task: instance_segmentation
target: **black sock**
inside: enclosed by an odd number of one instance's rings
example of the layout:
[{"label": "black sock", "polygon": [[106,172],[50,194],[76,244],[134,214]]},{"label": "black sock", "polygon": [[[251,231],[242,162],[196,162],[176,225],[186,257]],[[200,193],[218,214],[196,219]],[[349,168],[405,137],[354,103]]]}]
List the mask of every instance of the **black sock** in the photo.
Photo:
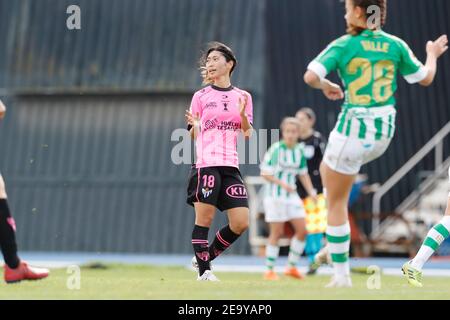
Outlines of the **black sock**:
[{"label": "black sock", "polygon": [[5,262],[9,267],[14,269],[18,267],[20,261],[17,254],[17,246],[15,236],[15,224],[14,220],[11,216],[8,204],[6,199],[0,199],[0,245],[1,249]]},{"label": "black sock", "polygon": [[229,225],[225,226],[221,230],[216,233],[216,236],[212,244],[209,249],[210,261],[212,261],[224,251],[235,241],[241,236],[237,234],[236,234],[230,229]]},{"label": "black sock", "polygon": [[198,265],[199,269],[199,275],[201,276],[206,270],[210,270],[209,246],[208,245],[208,236],[209,228],[195,225],[192,233],[192,243]]}]

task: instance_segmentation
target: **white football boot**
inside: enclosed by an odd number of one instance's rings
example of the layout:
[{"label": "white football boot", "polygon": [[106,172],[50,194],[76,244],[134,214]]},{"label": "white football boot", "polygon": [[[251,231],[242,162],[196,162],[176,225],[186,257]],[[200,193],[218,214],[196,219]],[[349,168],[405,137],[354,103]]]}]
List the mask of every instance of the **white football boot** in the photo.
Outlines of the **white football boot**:
[{"label": "white football boot", "polygon": [[207,270],[201,275],[203,276],[198,276],[197,281],[212,281],[216,282],[220,281],[212,272],[211,270]]}]

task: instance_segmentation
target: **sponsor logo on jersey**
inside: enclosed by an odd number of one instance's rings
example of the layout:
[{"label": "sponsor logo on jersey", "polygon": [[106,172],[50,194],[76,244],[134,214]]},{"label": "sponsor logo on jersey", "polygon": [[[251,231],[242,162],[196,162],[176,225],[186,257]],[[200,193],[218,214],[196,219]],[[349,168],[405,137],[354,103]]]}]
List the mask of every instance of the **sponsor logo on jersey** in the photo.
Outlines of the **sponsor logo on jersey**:
[{"label": "sponsor logo on jersey", "polygon": [[213,190],[208,188],[202,188],[202,193],[204,198],[206,198],[210,196],[212,194]]},{"label": "sponsor logo on jersey", "polygon": [[221,124],[217,126],[218,130],[231,130],[236,131],[241,129],[241,124],[237,122],[231,121],[223,121],[220,123]]},{"label": "sponsor logo on jersey", "polygon": [[205,109],[212,109],[217,108],[217,103],[215,102],[210,102],[205,105]]},{"label": "sponsor logo on jersey", "polygon": [[218,121],[215,119],[211,120],[208,120],[206,121],[204,126],[204,130],[208,130],[213,129],[217,126]]},{"label": "sponsor logo on jersey", "polygon": [[245,186],[241,184],[230,185],[226,190],[226,193],[229,197],[241,199],[246,199],[247,197],[247,192]]}]

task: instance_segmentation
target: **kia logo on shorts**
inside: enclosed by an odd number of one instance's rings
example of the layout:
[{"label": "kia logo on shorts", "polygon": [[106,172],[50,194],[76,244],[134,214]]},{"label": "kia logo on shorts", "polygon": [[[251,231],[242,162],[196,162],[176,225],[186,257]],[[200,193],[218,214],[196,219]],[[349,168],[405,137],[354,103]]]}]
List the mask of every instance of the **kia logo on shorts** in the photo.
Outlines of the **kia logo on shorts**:
[{"label": "kia logo on shorts", "polygon": [[243,199],[247,198],[247,192],[245,186],[241,184],[230,185],[226,190],[226,194],[230,197],[235,198],[239,198]]}]

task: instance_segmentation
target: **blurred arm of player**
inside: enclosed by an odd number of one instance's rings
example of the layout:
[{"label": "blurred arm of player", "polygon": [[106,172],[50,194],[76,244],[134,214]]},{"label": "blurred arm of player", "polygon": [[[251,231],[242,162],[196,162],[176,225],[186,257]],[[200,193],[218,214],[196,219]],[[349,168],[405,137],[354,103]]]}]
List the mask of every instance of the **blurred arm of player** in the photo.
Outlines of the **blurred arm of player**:
[{"label": "blurred arm of player", "polygon": [[245,110],[248,102],[248,97],[245,95],[244,99],[239,98],[239,108],[241,119],[241,129],[243,133],[245,138],[250,138],[252,134],[253,130],[253,128],[248,118]]},{"label": "blurred arm of player", "polygon": [[307,173],[305,174],[298,175],[298,178],[303,186],[307,192],[310,198],[315,202],[317,202],[317,192],[313,185],[309,174]]},{"label": "blurred arm of player", "polygon": [[339,85],[332,82],[327,79],[321,80],[317,74],[312,71],[308,70],[304,76],[304,80],[306,84],[315,89],[321,89],[324,94],[327,98],[334,101],[339,100],[344,98],[344,93]]},{"label": "blurred arm of player", "polygon": [[187,123],[191,128],[189,129],[191,137],[194,141],[197,138],[198,134],[200,131],[200,116],[198,112],[197,112],[195,116],[189,111],[191,110],[186,110],[185,114],[185,118]]},{"label": "blurred arm of player", "polygon": [[296,191],[296,190],[289,185],[285,183],[279,179],[274,176],[273,174],[268,172],[263,171],[262,170],[261,175],[265,180],[274,184],[278,185],[289,193],[292,193]]},{"label": "blurred arm of player", "polygon": [[433,82],[435,78],[437,70],[437,61],[448,49],[448,40],[447,35],[443,35],[434,41],[428,41],[426,46],[427,56],[425,67],[428,71],[428,74],[426,78],[420,82],[420,85],[425,86],[430,86]]},{"label": "blurred arm of player", "polygon": [[2,101],[0,99],[0,119],[3,119],[5,116],[6,112],[6,108]]}]

